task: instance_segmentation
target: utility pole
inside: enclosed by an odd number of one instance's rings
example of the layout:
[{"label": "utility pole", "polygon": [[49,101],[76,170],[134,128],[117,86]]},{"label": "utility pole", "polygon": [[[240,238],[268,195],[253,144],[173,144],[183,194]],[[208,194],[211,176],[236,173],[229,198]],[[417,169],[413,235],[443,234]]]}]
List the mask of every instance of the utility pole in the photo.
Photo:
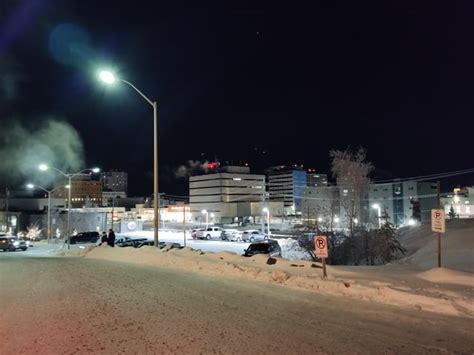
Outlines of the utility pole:
[{"label": "utility pole", "polygon": [[262,199],[261,216],[261,233],[263,234],[265,233],[264,222],[263,213],[263,209],[265,205],[265,176],[263,177],[262,194]]},{"label": "utility pole", "polygon": [[[441,233],[438,232],[438,267],[441,267]],[[438,181],[437,184],[437,197],[436,208],[439,209],[440,207],[440,181]]]},{"label": "utility pole", "polygon": [[186,247],[186,212],[185,214],[186,209],[186,205],[184,203],[183,206],[183,235],[184,247]]},{"label": "utility pole", "polygon": [[8,212],[9,210],[9,192],[10,194],[8,187],[6,187],[5,190],[5,211]]}]

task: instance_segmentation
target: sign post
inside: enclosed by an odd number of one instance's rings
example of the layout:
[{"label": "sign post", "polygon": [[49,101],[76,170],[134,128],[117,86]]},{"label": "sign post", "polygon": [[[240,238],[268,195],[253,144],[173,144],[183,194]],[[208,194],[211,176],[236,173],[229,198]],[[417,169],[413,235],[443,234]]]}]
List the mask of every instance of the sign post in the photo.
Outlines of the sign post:
[{"label": "sign post", "polygon": [[438,180],[437,187],[437,209],[432,209],[431,213],[431,217],[432,231],[437,232],[438,236],[438,267],[441,267],[441,233],[445,233],[445,213],[443,209],[440,209],[440,183]]},{"label": "sign post", "polygon": [[323,267],[323,278],[327,277],[326,267],[326,263],[325,261],[328,256],[327,236],[316,236],[314,239],[315,248],[316,256],[320,258],[321,258]]}]

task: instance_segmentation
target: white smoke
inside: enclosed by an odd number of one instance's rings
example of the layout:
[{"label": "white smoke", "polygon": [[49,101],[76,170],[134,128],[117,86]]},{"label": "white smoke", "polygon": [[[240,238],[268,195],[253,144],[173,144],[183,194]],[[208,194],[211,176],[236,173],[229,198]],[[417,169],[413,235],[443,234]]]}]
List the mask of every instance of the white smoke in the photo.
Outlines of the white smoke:
[{"label": "white smoke", "polygon": [[175,172],[175,176],[178,178],[186,178],[192,175],[200,173],[207,173],[209,168],[208,167],[208,160],[203,163],[199,161],[190,160],[184,165],[179,166]]},{"label": "white smoke", "polygon": [[50,118],[32,126],[26,126],[15,120],[3,125],[0,131],[0,160],[2,167],[0,171],[0,177],[3,182],[9,184],[17,184],[27,180],[31,182],[47,184],[57,177],[50,173],[40,174],[38,170],[38,164],[45,163],[67,172],[80,170],[84,161],[84,151],[82,141],[77,131],[69,123]]}]

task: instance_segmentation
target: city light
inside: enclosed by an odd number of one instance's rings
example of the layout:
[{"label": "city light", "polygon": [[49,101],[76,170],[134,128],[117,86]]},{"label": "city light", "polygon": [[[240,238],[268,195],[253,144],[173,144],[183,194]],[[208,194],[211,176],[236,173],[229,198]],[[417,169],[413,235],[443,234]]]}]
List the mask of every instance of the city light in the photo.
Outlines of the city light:
[{"label": "city light", "polygon": [[44,164],[41,164],[38,166],[39,170],[44,171],[48,170],[48,165]]},{"label": "city light", "polygon": [[29,183],[25,186],[29,189],[33,189],[34,187],[34,185],[30,183]]},{"label": "city light", "polygon": [[113,84],[116,80],[116,79],[113,73],[109,71],[100,71],[99,76],[100,80],[108,84]]}]

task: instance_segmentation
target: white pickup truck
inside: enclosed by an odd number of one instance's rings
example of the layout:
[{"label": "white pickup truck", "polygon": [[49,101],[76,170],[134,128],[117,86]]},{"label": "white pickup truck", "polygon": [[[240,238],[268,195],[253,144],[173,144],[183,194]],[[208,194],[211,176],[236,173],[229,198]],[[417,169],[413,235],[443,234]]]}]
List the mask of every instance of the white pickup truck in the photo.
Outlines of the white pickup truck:
[{"label": "white pickup truck", "polygon": [[223,231],[220,227],[208,227],[201,231],[198,231],[197,236],[197,238],[202,239],[207,239],[209,240],[215,238],[221,238],[221,235]]}]

